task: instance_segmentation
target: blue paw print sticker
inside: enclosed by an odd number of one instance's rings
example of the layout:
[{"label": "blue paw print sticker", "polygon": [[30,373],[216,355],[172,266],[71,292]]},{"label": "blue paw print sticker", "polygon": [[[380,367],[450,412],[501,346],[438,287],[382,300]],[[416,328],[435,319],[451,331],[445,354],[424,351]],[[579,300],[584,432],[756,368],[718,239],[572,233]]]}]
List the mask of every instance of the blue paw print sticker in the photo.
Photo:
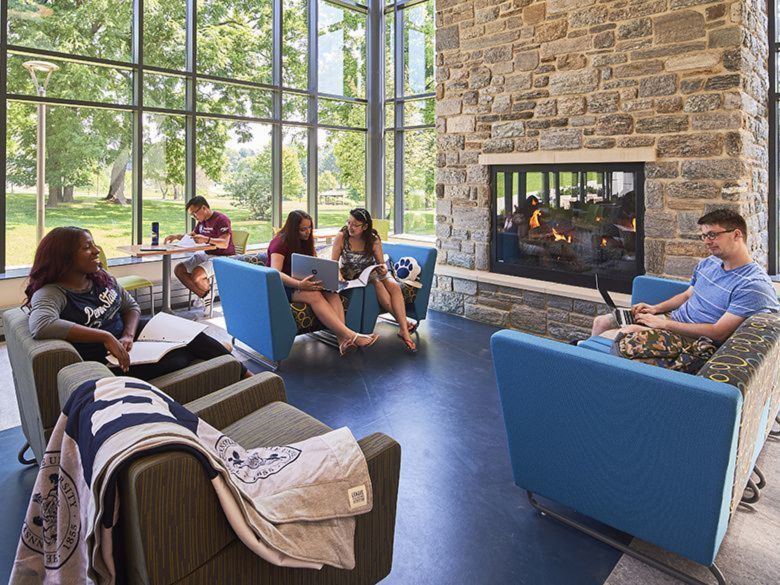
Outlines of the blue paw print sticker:
[{"label": "blue paw print sticker", "polygon": [[396,277],[403,280],[416,280],[421,270],[419,265],[414,258],[405,257],[399,259],[395,264]]}]

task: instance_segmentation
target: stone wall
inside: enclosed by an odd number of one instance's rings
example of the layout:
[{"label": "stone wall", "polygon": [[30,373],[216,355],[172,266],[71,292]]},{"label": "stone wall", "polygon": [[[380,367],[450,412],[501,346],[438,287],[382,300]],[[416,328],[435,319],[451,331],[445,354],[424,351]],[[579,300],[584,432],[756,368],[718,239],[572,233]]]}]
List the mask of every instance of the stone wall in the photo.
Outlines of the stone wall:
[{"label": "stone wall", "polygon": [[[698,239],[697,217],[716,207],[732,206],[748,219],[750,249],[755,259],[766,266],[768,252],[767,231],[768,156],[766,3],[755,0],[475,0],[438,0],[437,5],[436,73],[437,175],[437,243],[440,263],[476,270],[489,270],[489,167],[478,163],[482,153],[655,148],[657,160],[646,165],[645,204],[645,259],[647,273],[686,277],[705,250]],[[442,296],[434,294],[434,307]]]}]

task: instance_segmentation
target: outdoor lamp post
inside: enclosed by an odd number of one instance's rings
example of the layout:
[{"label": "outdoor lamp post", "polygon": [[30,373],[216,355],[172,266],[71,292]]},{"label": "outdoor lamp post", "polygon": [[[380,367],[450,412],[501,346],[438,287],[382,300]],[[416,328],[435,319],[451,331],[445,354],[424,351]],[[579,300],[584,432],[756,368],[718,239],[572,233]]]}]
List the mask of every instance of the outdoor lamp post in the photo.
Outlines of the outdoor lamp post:
[{"label": "outdoor lamp post", "polygon": [[[40,102],[37,107],[38,118],[37,133],[37,150],[36,183],[37,190],[36,203],[36,241],[40,242],[44,235],[45,219],[45,199],[44,195],[45,177],[45,142],[46,132],[45,128],[46,118],[46,105]],[[39,97],[45,97],[48,83],[52,73],[60,68],[56,64],[43,61],[28,61],[22,64],[31,76]],[[38,79],[37,73],[43,77],[42,84]]]}]

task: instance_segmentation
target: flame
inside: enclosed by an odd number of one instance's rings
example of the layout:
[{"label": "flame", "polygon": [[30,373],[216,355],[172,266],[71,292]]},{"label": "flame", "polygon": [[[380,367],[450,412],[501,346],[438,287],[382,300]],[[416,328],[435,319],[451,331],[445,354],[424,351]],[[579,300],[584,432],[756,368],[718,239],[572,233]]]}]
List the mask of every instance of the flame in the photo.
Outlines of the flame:
[{"label": "flame", "polygon": [[632,218],[632,227],[635,232],[636,230],[636,218]]},{"label": "flame", "polygon": [[607,239],[606,237],[602,237],[601,242],[601,247],[606,247],[607,245]]},{"label": "flame", "polygon": [[554,235],[554,240],[557,241],[561,240],[570,243],[572,242],[572,236],[570,235],[568,236],[558,233],[553,227],[552,232],[553,237]]},{"label": "flame", "polygon": [[541,209],[536,209],[533,213],[529,221],[529,227],[532,229],[541,227],[540,226],[539,216],[542,214]]}]

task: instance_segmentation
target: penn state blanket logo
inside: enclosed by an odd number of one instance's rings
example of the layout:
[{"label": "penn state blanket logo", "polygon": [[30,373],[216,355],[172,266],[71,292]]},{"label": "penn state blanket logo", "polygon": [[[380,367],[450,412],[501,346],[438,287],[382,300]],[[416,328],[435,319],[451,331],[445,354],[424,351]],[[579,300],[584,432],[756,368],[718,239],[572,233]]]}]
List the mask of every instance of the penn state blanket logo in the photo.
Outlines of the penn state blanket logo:
[{"label": "penn state blanket logo", "polygon": [[232,475],[244,483],[253,483],[278,473],[297,459],[301,453],[299,449],[288,446],[279,446],[246,450],[223,434],[216,443],[215,448],[220,458],[225,464]]},{"label": "penn state blanket logo", "polygon": [[43,455],[39,473],[43,473],[47,480],[42,484],[42,489],[33,493],[27,516],[22,528],[21,541],[32,550],[43,555],[44,566],[48,569],[57,569],[67,562],[79,544],[81,527],[78,493],[73,479],[60,468],[60,452],[48,452]]}]

